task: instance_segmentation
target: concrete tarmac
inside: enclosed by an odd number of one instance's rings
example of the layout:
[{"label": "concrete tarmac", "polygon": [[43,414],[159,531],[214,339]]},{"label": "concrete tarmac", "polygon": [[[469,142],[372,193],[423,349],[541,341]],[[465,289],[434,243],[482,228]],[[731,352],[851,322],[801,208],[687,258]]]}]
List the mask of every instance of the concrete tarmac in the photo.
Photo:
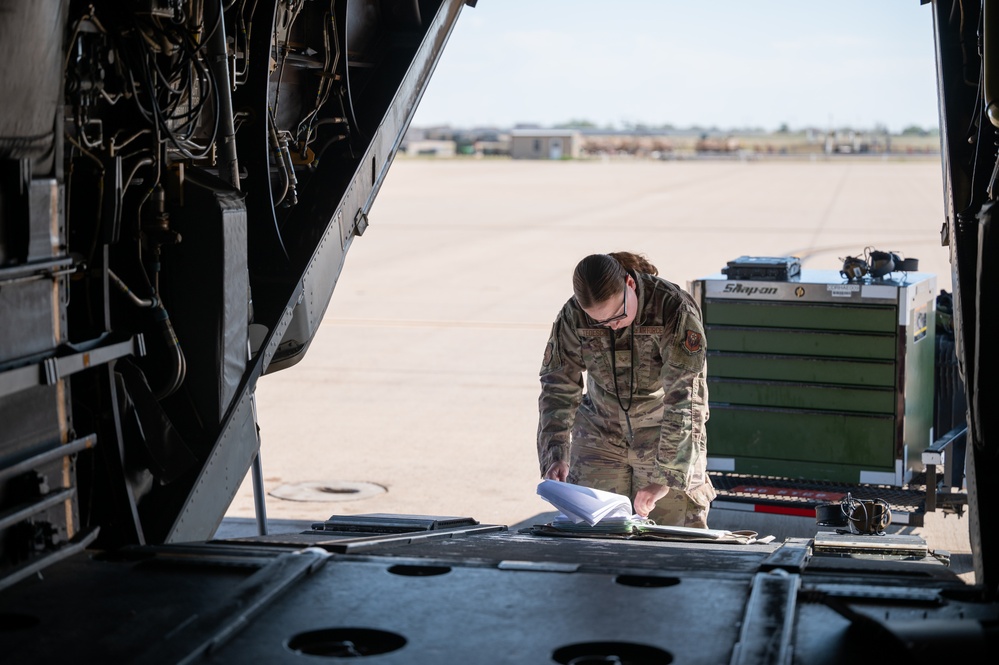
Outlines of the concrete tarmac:
[{"label": "concrete tarmac", "polygon": [[[484,523],[515,525],[532,521],[552,508],[535,493],[539,477],[536,449],[538,373],[552,320],[571,293],[571,273],[577,261],[589,253],[627,250],[645,253],[664,277],[681,285],[714,273],[739,256],[799,256],[805,269],[840,269],[845,256],[861,256],[868,247],[919,259],[919,270],[937,275],[937,289],[952,290],[947,248],[940,246],[940,229],[944,220],[941,169],[939,158],[844,158],[811,160],[607,161],[534,162],[499,159],[432,160],[398,157],[369,215],[370,228],[353,242],[321,327],[301,363],[261,378],[256,392],[268,518],[322,521],[332,515],[370,513],[470,516]],[[967,517],[931,515],[926,529],[917,530],[932,548],[967,554]],[[745,516],[714,511],[711,526],[769,531],[781,538],[803,529],[814,535],[814,524],[744,524]],[[247,476],[226,516],[243,519],[254,515],[252,486]]]}]

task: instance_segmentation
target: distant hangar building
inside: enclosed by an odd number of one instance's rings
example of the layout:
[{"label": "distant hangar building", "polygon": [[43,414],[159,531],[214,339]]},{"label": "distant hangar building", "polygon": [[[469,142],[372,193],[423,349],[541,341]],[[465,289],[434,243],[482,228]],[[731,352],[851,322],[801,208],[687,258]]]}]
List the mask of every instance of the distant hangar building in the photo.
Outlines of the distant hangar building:
[{"label": "distant hangar building", "polygon": [[582,142],[580,132],[573,130],[543,129],[515,129],[510,132],[510,154],[513,159],[555,159],[580,158]]},{"label": "distant hangar building", "polygon": [[421,140],[414,140],[406,142],[405,153],[409,155],[444,157],[448,158],[456,156],[456,143],[452,140],[443,140],[423,139]]}]

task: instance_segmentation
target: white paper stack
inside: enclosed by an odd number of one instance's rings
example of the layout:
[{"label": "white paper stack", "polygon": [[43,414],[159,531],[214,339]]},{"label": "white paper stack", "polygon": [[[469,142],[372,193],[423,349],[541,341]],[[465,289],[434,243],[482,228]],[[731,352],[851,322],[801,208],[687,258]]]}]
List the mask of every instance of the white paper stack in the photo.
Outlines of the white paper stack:
[{"label": "white paper stack", "polygon": [[633,510],[631,502],[627,496],[554,480],[544,480],[538,485],[537,492],[540,496],[558,509],[567,520],[577,524],[584,522],[592,526],[605,519],[614,520],[624,520],[633,517]]}]

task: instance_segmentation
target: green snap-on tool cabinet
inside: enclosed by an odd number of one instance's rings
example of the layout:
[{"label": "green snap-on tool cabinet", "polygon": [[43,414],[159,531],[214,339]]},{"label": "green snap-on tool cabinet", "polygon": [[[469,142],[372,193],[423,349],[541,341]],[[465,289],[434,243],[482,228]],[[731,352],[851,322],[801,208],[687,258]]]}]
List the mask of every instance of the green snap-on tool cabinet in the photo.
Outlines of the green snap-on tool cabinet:
[{"label": "green snap-on tool cabinet", "polygon": [[708,471],[856,484],[903,486],[922,470],[921,453],[933,442],[933,422],[936,277],[925,273],[892,273],[879,279],[849,281],[836,270],[800,270],[786,279],[733,279],[731,274],[718,273],[689,283],[690,290],[701,306],[705,326],[710,414],[708,425]]}]

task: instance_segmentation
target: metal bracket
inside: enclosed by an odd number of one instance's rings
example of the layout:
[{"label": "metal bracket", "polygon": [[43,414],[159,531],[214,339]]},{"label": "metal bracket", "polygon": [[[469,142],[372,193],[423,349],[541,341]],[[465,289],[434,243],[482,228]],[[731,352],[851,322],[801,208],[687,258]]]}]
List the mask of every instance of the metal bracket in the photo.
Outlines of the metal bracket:
[{"label": "metal bracket", "polygon": [[953,429],[932,443],[921,455],[921,459],[926,468],[925,477],[926,492],[925,505],[925,512],[932,512],[936,510],[937,504],[937,465],[944,465],[947,470],[947,465],[950,461],[946,455],[947,449],[958,442],[963,442],[967,435],[967,425]]},{"label": "metal bracket", "polygon": [[359,209],[356,214],[354,220],[355,235],[358,237],[362,236],[368,225],[368,218],[367,213],[362,210],[364,209]]},{"label": "metal bracket", "polygon": [[120,342],[109,344],[103,344],[104,340],[100,338],[84,345],[76,345],[77,352],[59,356],[50,357],[36,363],[18,368],[0,372],[0,397],[12,394],[41,385],[54,385],[61,379],[90,368],[106,364],[121,357],[132,355],[142,357],[145,353],[144,337],[140,334]]}]

